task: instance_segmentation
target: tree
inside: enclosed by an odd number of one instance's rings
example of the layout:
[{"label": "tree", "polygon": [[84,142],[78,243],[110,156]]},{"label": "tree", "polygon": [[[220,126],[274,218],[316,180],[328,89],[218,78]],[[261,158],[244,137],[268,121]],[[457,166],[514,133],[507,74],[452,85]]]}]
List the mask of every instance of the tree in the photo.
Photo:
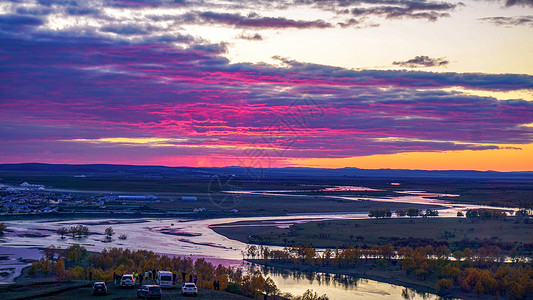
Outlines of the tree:
[{"label": "tree", "polygon": [[318,294],[312,290],[310,289],[309,289],[301,296],[299,296],[294,299],[299,300],[327,300],[329,299],[326,294],[319,296],[318,295]]},{"label": "tree", "polygon": [[78,224],[77,229],[80,239],[83,234],[85,236],[88,235],[89,230],[87,226],[81,225],[79,225]]},{"label": "tree", "polygon": [[53,260],[55,256],[56,249],[54,245],[48,246],[50,247],[45,248],[44,253],[47,258],[51,260]]},{"label": "tree", "polygon": [[474,287],[473,290],[473,291],[479,295],[484,293],[484,289],[482,284],[481,281],[477,281],[477,282]]},{"label": "tree", "polygon": [[77,230],[75,226],[71,226],[68,231],[71,235],[72,233],[72,237],[75,238],[76,236]]},{"label": "tree", "polygon": [[249,245],[247,248],[247,252],[249,257],[255,258],[257,249],[258,248],[254,245]]},{"label": "tree", "polygon": [[444,245],[439,245],[435,251],[435,255],[440,258],[442,259],[446,259],[450,256],[451,252],[449,248],[448,247]]},{"label": "tree", "polygon": [[515,212],[515,215],[518,217],[527,217],[529,214],[527,210],[525,209],[520,209]]},{"label": "tree", "polygon": [[432,210],[428,208],[427,210],[426,208],[425,216],[428,217],[434,216],[438,216],[439,214],[437,210]]},{"label": "tree", "polygon": [[68,232],[72,234],[73,238],[75,238],[77,234],[79,239],[80,238],[84,235],[87,235],[89,231],[88,227],[80,224],[80,225],[75,226],[71,226],[68,231]]},{"label": "tree", "polygon": [[481,215],[480,214],[478,210],[471,209],[466,212],[466,217],[469,218],[477,218]]},{"label": "tree", "polygon": [[42,258],[40,259],[41,271],[44,272],[42,273],[46,275],[52,271],[52,265],[51,261],[47,258]]},{"label": "tree", "polygon": [[276,285],[274,281],[269,277],[265,280],[263,291],[268,295],[274,295],[280,292]]},{"label": "tree", "polygon": [[408,208],[407,215],[410,217],[416,217],[420,215],[420,210],[415,208],[410,208],[409,210]]},{"label": "tree", "polygon": [[61,280],[65,279],[66,273],[64,261],[61,259],[55,264],[54,269],[56,279]]},{"label": "tree", "polygon": [[69,231],[66,227],[62,227],[58,229],[57,229],[56,233],[61,236],[61,239],[64,239],[65,234],[69,233]]},{"label": "tree", "polygon": [[31,265],[28,272],[29,275],[32,276],[36,274],[40,266],[39,261],[33,261]]},{"label": "tree", "polygon": [[382,245],[379,249],[379,254],[384,258],[388,260],[390,260],[394,255],[394,247],[390,244],[386,244],[388,245]]},{"label": "tree", "polygon": [[438,294],[440,295],[444,295],[453,287],[453,283],[452,281],[448,279],[443,278],[439,280],[438,280],[435,286],[435,290],[436,289]]},{"label": "tree", "polygon": [[111,240],[112,237],[115,233],[112,228],[113,227],[109,227],[105,229],[105,233],[106,237],[107,240]]},{"label": "tree", "polygon": [[405,210],[396,210],[396,213],[397,217],[403,217],[407,215],[407,211]]}]

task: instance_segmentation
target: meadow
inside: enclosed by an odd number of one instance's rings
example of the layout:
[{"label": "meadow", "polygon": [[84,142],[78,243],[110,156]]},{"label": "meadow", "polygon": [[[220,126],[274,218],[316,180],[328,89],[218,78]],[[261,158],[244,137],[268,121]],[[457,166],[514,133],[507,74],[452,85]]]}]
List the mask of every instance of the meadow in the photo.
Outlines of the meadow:
[{"label": "meadow", "polygon": [[509,252],[513,250],[530,256],[533,250],[533,223],[527,219],[517,218],[478,220],[472,220],[464,218],[392,218],[388,219],[340,220],[331,220],[294,224],[287,228],[280,228],[274,225],[268,226],[253,222],[225,224],[211,227],[214,231],[230,238],[249,243],[284,246],[301,245],[309,245],[320,248],[333,248],[360,247],[391,244],[395,246],[407,246],[414,247],[430,245],[446,245],[453,251],[469,248],[475,249],[488,245],[496,245],[504,251]]}]

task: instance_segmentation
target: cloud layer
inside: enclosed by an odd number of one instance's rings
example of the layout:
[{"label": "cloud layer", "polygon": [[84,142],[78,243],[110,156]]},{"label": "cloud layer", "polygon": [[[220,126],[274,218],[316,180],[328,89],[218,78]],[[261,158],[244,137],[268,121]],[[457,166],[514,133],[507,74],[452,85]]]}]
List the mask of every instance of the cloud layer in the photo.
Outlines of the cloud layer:
[{"label": "cloud layer", "polygon": [[[497,144],[530,143],[533,129],[522,125],[533,123],[533,103],[520,100],[503,101],[439,90],[446,87],[461,86],[468,89],[499,90],[533,89],[533,76],[389,71],[357,71],[334,67],[284,60],[285,67],[253,64],[231,64],[219,54],[225,52],[222,45],[201,45],[182,48],[167,45],[118,43],[108,39],[70,36],[36,35],[30,40],[5,36],[0,39],[2,60],[0,76],[2,95],[0,119],[3,160],[13,156],[41,156],[45,144],[49,156],[67,156],[82,152],[89,156],[113,156],[124,150],[136,160],[140,150],[147,157],[196,156],[200,147],[202,155],[248,157],[261,154],[271,157],[343,157],[411,151],[427,151],[498,148]],[[167,138],[165,143],[133,143],[113,139],[118,138]]]},{"label": "cloud layer", "polygon": [[[303,62],[276,56],[277,65],[262,63],[232,63],[226,58],[229,42],[212,43],[204,37],[187,34],[181,27],[203,25],[239,29],[240,39],[262,41],[264,30],[328,30],[334,27],[357,27],[368,18],[420,19],[433,22],[454,11],[460,4],[441,2],[397,0],[333,1],[257,1],[257,7],[303,6],[331,13],[336,17],[327,20],[298,18],[221,10],[251,5],[241,1],[231,1],[209,6],[186,1],[111,1],[105,9],[92,2],[58,1],[41,0],[37,4],[25,5],[12,4],[11,12],[0,16],[0,143],[0,162],[38,161],[55,162],[108,162],[177,165],[264,163],[280,166],[286,158],[346,157],[419,151],[471,150],[499,149],[504,144],[531,144],[533,136],[533,103],[519,99],[501,100],[452,91],[457,87],[471,91],[509,92],[520,90],[533,90],[533,75],[410,71],[404,70],[358,70]],[[412,59],[394,62],[398,66],[411,68],[447,66],[448,59],[417,56]],[[138,9],[137,13],[121,19],[111,12],[114,8],[126,15],[129,9]],[[167,7],[164,13],[154,14],[152,8]],[[489,23],[516,22],[487,19]],[[352,18],[342,24],[336,21]]]}]

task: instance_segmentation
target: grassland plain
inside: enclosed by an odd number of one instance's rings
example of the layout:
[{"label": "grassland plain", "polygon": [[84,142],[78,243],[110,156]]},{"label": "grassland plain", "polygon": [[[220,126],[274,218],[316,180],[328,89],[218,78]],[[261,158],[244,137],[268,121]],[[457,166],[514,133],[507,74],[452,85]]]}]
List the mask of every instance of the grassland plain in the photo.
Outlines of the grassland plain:
[{"label": "grassland plain", "polygon": [[[47,281],[27,283],[21,283],[5,285],[0,286],[0,295],[4,300],[25,299],[51,299],[56,300],[79,299],[139,299],[136,294],[136,288],[123,288],[110,282],[107,283],[108,289],[108,295],[92,296],[92,282],[81,280],[79,281],[67,280],[65,281]],[[250,299],[243,296],[220,291],[199,288],[199,296],[195,299]],[[191,297],[184,297],[181,293],[181,283],[178,286],[171,289],[164,289],[162,299],[186,299]],[[154,280],[145,280],[142,284],[155,284]]]},{"label": "grassland plain", "polygon": [[[439,197],[448,201],[475,204],[485,204],[509,207],[517,207],[523,202],[533,201],[533,181],[524,179],[479,179],[457,178],[453,179],[437,178],[376,178],[354,177],[323,177],[319,178],[311,177],[262,178],[254,179],[226,177],[214,178],[195,176],[143,176],[138,174],[120,173],[107,174],[101,173],[80,177],[78,173],[16,172],[1,171],[0,175],[2,179],[1,183],[17,185],[25,181],[34,184],[40,184],[58,189],[101,192],[119,192],[156,194],[161,193],[177,194],[182,193],[215,193],[225,189],[229,186],[242,190],[291,190],[286,194],[331,195],[361,197],[365,196],[372,197],[395,196],[397,191],[421,190],[441,194],[454,194],[458,197]],[[363,186],[378,190],[373,192],[324,192],[319,190],[325,187],[346,186]],[[399,185],[391,186],[392,182]],[[223,184],[218,184],[219,179]]]},{"label": "grassland plain", "polygon": [[380,245],[392,243],[401,246],[422,246],[433,243],[445,242],[452,251],[461,250],[465,247],[470,247],[487,242],[492,244],[507,245],[511,247],[521,247],[521,252],[531,252],[533,244],[533,223],[524,218],[509,218],[502,220],[472,220],[464,218],[392,218],[388,219],[338,220],[318,221],[292,225],[288,228],[280,228],[275,225],[264,225],[254,222],[241,222],[212,226],[213,230],[229,238],[248,243],[285,246],[292,245],[309,245],[320,248],[343,248],[348,247]]}]

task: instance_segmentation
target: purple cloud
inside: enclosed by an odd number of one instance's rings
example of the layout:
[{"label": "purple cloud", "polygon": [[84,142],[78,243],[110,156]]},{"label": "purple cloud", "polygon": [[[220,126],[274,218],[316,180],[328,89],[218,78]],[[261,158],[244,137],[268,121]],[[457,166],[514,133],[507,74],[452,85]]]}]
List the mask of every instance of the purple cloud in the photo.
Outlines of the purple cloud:
[{"label": "purple cloud", "polygon": [[[0,33],[1,54],[0,69],[0,161],[22,161],[37,157],[45,157],[59,161],[81,155],[91,160],[112,161],[149,161],[155,157],[196,157],[198,153],[223,157],[242,154],[243,148],[252,145],[268,150],[270,155],[289,157],[343,157],[411,151],[476,150],[498,148],[497,144],[531,143],[533,128],[522,125],[533,123],[533,103],[521,100],[501,100],[438,90],[442,88],[460,86],[467,89],[508,91],[533,88],[533,76],[512,74],[448,73],[397,71],[355,70],[300,62],[279,58],[286,67],[245,63],[233,64],[220,55],[226,51],[225,44],[193,44],[187,48],[155,43],[131,43],[96,37],[82,37],[57,33],[33,33],[30,38]],[[143,138],[159,137],[169,139],[165,144],[131,144],[101,140],[116,137]]]},{"label": "purple cloud", "polygon": [[262,17],[254,13],[247,16],[243,16],[239,14],[224,13],[208,12],[200,12],[197,16],[201,21],[212,24],[221,24],[230,25],[239,28],[317,28],[325,28],[332,27],[332,25],[322,20],[307,21],[299,20],[294,20],[281,17]]}]

